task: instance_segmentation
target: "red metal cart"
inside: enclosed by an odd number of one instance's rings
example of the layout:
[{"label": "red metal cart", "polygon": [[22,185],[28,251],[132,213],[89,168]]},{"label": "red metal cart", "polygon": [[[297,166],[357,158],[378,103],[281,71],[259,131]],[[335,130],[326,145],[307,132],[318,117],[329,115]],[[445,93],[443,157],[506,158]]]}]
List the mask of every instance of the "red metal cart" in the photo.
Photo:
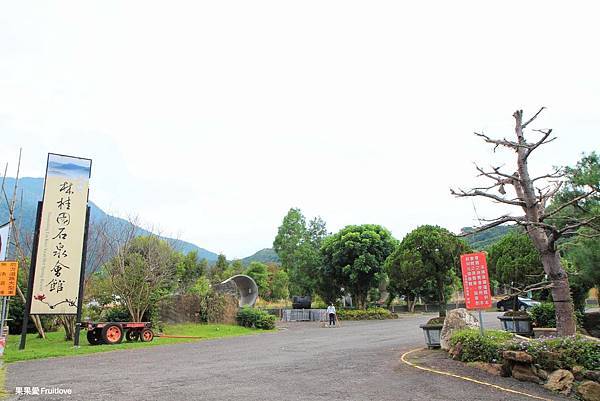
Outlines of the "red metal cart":
[{"label": "red metal cart", "polygon": [[90,345],[109,344],[116,344],[121,343],[124,337],[128,341],[136,341],[149,342],[153,340],[154,336],[151,322],[86,322],[81,325],[87,329],[87,338]]}]

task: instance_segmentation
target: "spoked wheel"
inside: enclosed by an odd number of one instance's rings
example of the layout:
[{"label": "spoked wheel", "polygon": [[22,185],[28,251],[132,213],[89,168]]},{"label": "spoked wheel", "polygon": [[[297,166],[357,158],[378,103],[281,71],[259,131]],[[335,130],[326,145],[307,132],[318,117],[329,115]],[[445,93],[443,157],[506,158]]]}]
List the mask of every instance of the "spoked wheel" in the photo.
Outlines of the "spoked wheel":
[{"label": "spoked wheel", "polygon": [[123,331],[120,325],[116,324],[107,324],[102,330],[102,338],[106,344],[117,344],[121,342],[123,338]]},{"label": "spoked wheel", "polygon": [[126,333],[126,340],[130,342],[133,341],[137,341],[139,337],[139,332],[135,330],[128,330]]},{"label": "spoked wheel", "polygon": [[140,335],[140,340],[143,342],[149,342],[153,340],[154,335],[152,330],[147,328],[143,329]]},{"label": "spoked wheel", "polygon": [[102,341],[97,332],[95,331],[97,330],[88,330],[86,335],[88,340],[89,344],[93,346],[96,345],[100,344]]}]

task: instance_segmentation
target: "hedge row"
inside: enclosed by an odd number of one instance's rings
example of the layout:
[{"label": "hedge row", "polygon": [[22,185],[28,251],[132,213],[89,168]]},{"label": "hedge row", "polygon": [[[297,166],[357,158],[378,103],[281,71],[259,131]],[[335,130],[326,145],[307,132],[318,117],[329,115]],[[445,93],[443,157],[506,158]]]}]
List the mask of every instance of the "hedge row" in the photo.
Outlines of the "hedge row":
[{"label": "hedge row", "polygon": [[370,308],[365,310],[355,309],[342,309],[337,311],[337,315],[339,319],[344,320],[378,320],[393,319],[398,318],[397,314],[383,308]]}]

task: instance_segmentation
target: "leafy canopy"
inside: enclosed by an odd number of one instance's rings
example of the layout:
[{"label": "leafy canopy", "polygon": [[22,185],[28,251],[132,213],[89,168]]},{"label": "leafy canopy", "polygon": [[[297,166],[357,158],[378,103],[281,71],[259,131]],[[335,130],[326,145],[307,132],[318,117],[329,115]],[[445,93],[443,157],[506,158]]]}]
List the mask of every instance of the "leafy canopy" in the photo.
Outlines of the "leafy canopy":
[{"label": "leafy canopy", "polygon": [[388,230],[378,225],[367,224],[348,226],[324,240],[321,249],[323,264],[320,271],[324,287],[329,289],[328,297],[334,296],[336,292],[339,292],[342,286],[350,292],[355,299],[357,305],[361,308],[365,308],[368,291],[373,287],[378,286],[383,270],[384,262],[394,249],[397,243]]}]

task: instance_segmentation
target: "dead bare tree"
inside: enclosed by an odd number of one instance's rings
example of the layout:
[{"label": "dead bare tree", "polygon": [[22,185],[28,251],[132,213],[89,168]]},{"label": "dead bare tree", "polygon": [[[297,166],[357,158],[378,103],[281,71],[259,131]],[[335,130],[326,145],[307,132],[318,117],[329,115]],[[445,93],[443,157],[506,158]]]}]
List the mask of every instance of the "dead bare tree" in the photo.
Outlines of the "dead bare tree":
[{"label": "dead bare tree", "polygon": [[[474,232],[479,232],[507,223],[515,223],[524,227],[540,255],[543,266],[551,284],[551,290],[556,312],[557,332],[561,335],[574,335],[576,328],[573,302],[570,291],[568,275],[562,265],[556,242],[563,236],[572,234],[581,227],[586,226],[594,228],[594,223],[600,220],[600,215],[580,219],[572,218],[565,224],[559,224],[552,218],[562,210],[598,193],[598,188],[591,187],[583,194],[562,204],[546,208],[564,184],[564,170],[559,168],[550,173],[534,177],[530,176],[528,165],[529,156],[540,146],[554,141],[557,137],[551,137],[552,129],[534,129],[533,131],[541,135],[535,142],[527,142],[524,131],[540,114],[545,109],[543,107],[528,120],[523,121],[523,110],[518,110],[514,112],[516,142],[506,139],[494,139],[482,133],[474,133],[488,143],[494,145],[494,153],[499,146],[513,151],[517,154],[516,169],[513,173],[503,171],[502,167],[493,167],[487,170],[475,165],[480,177],[485,177],[493,182],[488,186],[479,187],[468,190],[451,190],[452,194],[458,197],[482,197],[490,199],[495,202],[520,208],[524,214],[519,216],[508,214],[489,220],[483,220],[488,223],[477,228]],[[508,195],[505,186],[511,186],[514,190],[514,194]],[[490,192],[495,189],[499,192],[499,196]]]}]

